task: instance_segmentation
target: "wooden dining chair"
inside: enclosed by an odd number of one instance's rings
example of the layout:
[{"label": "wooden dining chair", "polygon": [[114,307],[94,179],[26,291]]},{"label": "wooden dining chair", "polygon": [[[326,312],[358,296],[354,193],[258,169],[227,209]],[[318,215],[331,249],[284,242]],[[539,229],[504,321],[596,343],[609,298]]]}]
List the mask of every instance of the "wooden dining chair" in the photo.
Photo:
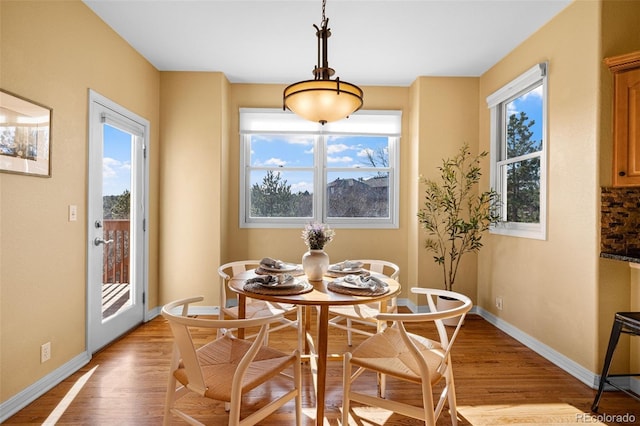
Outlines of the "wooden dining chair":
[{"label": "wooden dining chair", "polygon": [[[301,426],[301,364],[300,353],[297,349],[287,353],[265,346],[264,342],[268,333],[268,324],[281,320],[283,313],[253,319],[235,320],[206,319],[189,316],[189,305],[202,301],[204,297],[194,297],[179,300],[169,303],[162,308],[162,315],[169,323],[174,339],[174,347],[169,376],[165,405],[163,425],[169,425],[172,414],[193,425],[204,425],[199,421],[176,406],[176,401],[189,393],[194,393],[202,397],[225,402],[225,407],[229,412],[228,425],[256,425],[291,400],[295,400],[296,425]],[[191,329],[224,329],[228,327],[236,328],[253,327],[260,327],[260,331],[253,341],[238,339],[227,329],[222,336],[198,348],[194,344]],[[260,386],[278,380],[277,392],[273,393],[270,387],[252,395],[258,395],[268,402],[242,419],[240,418],[243,395]],[[291,383],[282,393],[282,381]],[[251,406],[259,406],[252,397]]]},{"label": "wooden dining chair", "polygon": [[[467,297],[458,293],[442,290],[419,288],[411,288],[412,293],[426,295],[430,313],[394,313],[377,315],[377,320],[393,322],[391,326],[385,328],[367,339],[352,352],[344,354],[343,403],[342,425],[348,425],[351,405],[351,401],[381,408],[424,421],[427,426],[434,426],[446,402],[448,401],[452,425],[457,425],[457,414],[454,379],[451,361],[451,350],[467,312],[472,308],[472,301]],[[385,386],[387,376],[418,384],[422,394],[422,407],[387,398]],[[381,378],[377,396],[368,392],[354,390],[353,383],[367,370],[376,372]],[[430,322],[435,322],[438,335],[437,340],[406,332],[405,325]],[[461,301],[463,305],[443,311],[437,311],[435,299],[440,296],[453,298]],[[445,382],[436,405],[434,403],[433,386],[444,378]],[[447,318],[457,318],[457,324],[449,336],[446,326],[441,321]]]},{"label": "wooden dining chair", "polygon": [[[329,322],[329,326],[347,331],[347,344],[352,347],[352,333],[356,333],[368,336],[373,335],[383,324],[374,318],[381,312],[380,303],[387,303],[387,312],[397,312],[397,302],[394,296],[389,302],[385,301],[377,303],[340,306],[333,306],[328,310],[332,317]],[[371,272],[385,275],[397,281],[400,271],[399,266],[392,262],[381,260],[355,260],[351,262],[362,262],[363,268]],[[354,326],[353,322],[365,326],[365,329]]]},{"label": "wooden dining chair", "polygon": [[[268,330],[270,334],[286,327],[291,327],[297,330],[298,349],[301,349],[304,342],[304,331],[302,319],[302,307],[298,305],[269,302],[247,298],[245,305],[245,318],[257,318],[282,313],[286,315],[281,318],[279,324],[271,325]],[[260,265],[260,260],[245,260],[243,261],[235,261],[221,265],[218,269],[218,273],[220,277],[220,304],[219,319],[229,318],[234,319],[239,319],[237,297],[234,304],[228,297],[228,282],[234,276],[251,269],[256,268]],[[265,341],[268,345],[268,334]]]}]

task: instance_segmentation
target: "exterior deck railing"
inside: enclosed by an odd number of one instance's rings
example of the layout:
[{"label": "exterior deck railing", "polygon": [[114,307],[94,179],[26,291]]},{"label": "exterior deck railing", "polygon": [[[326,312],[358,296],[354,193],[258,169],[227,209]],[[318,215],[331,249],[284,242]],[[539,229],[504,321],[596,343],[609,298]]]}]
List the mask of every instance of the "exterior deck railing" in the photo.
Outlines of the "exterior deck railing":
[{"label": "exterior deck railing", "polygon": [[105,245],[104,250],[103,277],[103,283],[129,283],[130,249],[130,221],[127,219],[106,219],[103,221],[104,231],[104,239],[111,242]]}]

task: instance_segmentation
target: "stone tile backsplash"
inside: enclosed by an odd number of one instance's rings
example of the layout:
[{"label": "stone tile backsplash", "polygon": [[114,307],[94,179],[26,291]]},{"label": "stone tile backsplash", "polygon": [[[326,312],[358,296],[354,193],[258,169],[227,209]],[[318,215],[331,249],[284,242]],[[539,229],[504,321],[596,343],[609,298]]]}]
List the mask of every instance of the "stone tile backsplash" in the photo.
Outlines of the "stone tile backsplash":
[{"label": "stone tile backsplash", "polygon": [[608,253],[623,254],[623,255],[640,252],[640,187],[603,187],[601,190],[601,252]]}]

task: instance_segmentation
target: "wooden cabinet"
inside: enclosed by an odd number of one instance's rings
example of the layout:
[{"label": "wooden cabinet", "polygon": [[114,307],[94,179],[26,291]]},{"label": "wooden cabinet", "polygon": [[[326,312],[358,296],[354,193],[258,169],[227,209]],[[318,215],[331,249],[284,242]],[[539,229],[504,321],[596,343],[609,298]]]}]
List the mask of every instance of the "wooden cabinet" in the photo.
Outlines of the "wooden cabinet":
[{"label": "wooden cabinet", "polygon": [[640,51],[605,59],[605,63],[613,73],[614,83],[613,106],[613,186],[640,186]]}]

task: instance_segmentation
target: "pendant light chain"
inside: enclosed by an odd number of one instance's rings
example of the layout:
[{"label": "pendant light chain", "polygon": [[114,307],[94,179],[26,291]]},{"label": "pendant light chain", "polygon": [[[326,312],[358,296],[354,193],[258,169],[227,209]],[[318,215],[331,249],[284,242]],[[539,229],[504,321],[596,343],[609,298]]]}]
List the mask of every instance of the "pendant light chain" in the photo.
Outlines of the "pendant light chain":
[{"label": "pendant light chain", "polygon": [[359,110],[363,105],[363,91],[356,85],[342,81],[337,76],[335,80],[330,79],[336,71],[328,66],[328,45],[327,40],[331,34],[326,16],[326,0],[322,0],[322,21],[319,27],[314,24],[318,45],[318,62],[312,71],[315,79],[297,82],[286,87],[283,93],[283,109],[288,109],[305,119],[323,124],[347,118],[351,114]]}]

